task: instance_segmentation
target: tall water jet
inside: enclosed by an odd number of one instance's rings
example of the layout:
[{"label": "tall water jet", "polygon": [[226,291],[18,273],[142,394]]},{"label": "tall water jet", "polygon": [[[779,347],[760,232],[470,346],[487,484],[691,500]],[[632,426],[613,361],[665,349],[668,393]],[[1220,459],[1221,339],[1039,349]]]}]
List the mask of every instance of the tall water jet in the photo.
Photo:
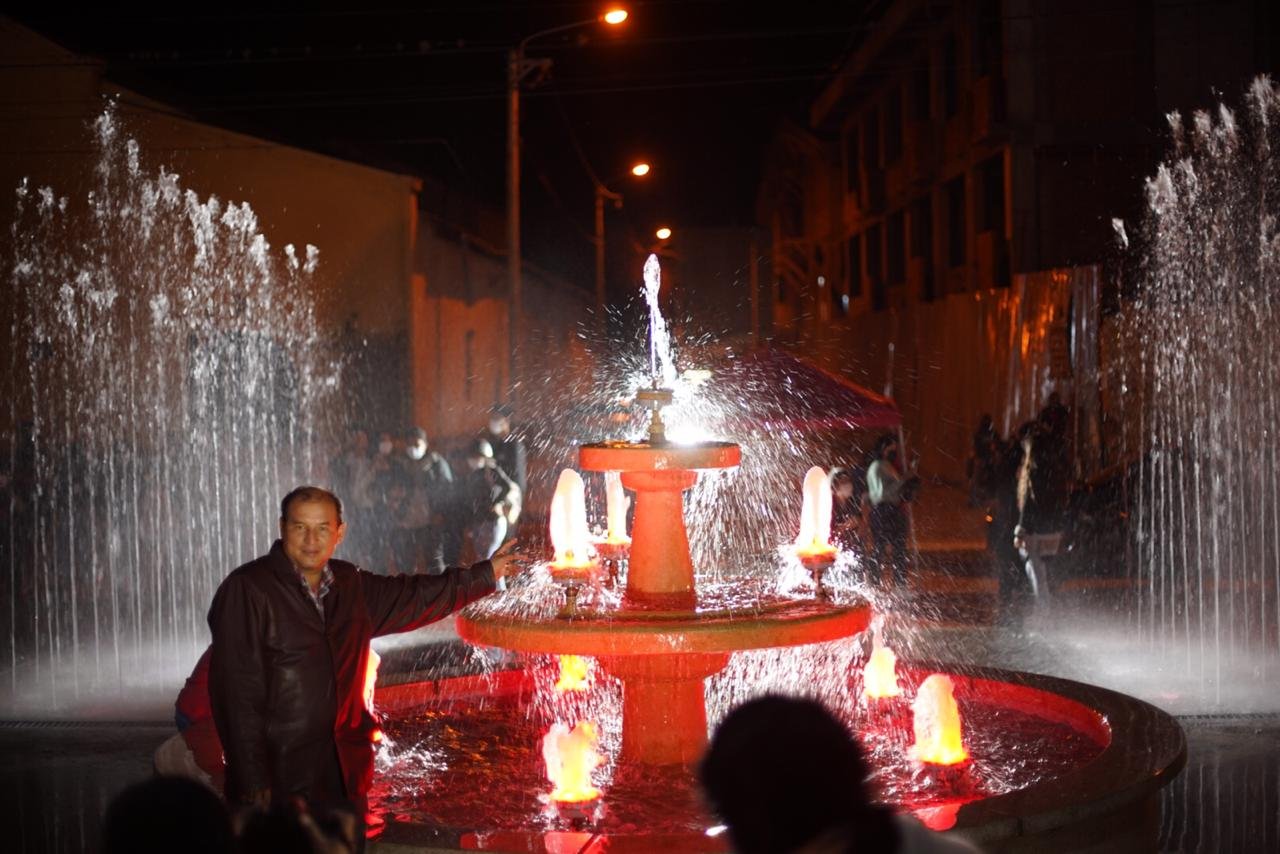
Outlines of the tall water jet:
[{"label": "tall water jet", "polygon": [[[1139,273],[1128,338],[1137,366],[1120,379],[1122,387],[1138,391],[1138,406],[1130,416],[1141,434],[1137,505],[1131,519],[1135,535],[1137,598],[1131,613],[1143,637],[1159,652],[1174,651],[1174,667],[1198,676],[1206,693],[1219,700],[1230,669],[1243,663],[1254,676],[1272,680],[1280,665],[1280,465],[1277,394],[1280,383],[1280,345],[1274,332],[1280,322],[1280,231],[1280,89],[1265,76],[1252,83],[1241,111],[1196,112],[1189,121],[1170,115],[1174,151],[1146,184],[1146,216],[1134,232]],[[1129,243],[1122,223],[1116,223],[1123,243]]]},{"label": "tall water jet", "polygon": [[4,270],[13,310],[8,330],[9,398],[3,409],[16,497],[10,512],[2,652],[12,698],[39,708],[57,708],[90,688],[124,691],[152,674],[161,651],[201,644],[205,635],[203,615],[216,585],[229,569],[258,553],[271,534],[274,502],[290,487],[317,474],[317,450],[336,380],[313,313],[311,275],[319,261],[316,247],[272,251],[251,208],[184,190],[176,173],[143,164],[139,147],[108,108],[91,127],[97,158],[91,189],[81,198],[25,182],[17,188],[11,259]]}]

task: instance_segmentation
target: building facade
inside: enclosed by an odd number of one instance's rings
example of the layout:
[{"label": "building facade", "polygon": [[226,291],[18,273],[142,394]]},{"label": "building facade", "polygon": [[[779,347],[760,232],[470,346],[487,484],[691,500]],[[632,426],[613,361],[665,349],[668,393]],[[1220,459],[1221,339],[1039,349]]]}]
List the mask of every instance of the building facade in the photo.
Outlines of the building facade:
[{"label": "building facade", "polygon": [[[803,122],[789,123],[776,134],[758,201],[758,221],[773,235],[773,319],[780,338],[807,349],[859,381],[897,396],[927,471],[953,480],[962,477],[969,433],[981,413],[990,412],[1006,432],[1034,414],[1050,392],[1065,394],[1085,410],[1098,393],[1079,382],[1082,371],[1095,383],[1101,305],[1114,303],[1113,280],[1096,269],[1116,256],[1112,219],[1140,216],[1144,182],[1163,150],[1164,115],[1172,109],[1209,107],[1218,92],[1241,93],[1252,75],[1268,68],[1274,57],[1277,12],[1263,1],[1172,4],[1134,1],[1055,3],[1030,0],[895,1],[881,5],[864,38],[811,105]],[[1058,358],[1031,358],[1027,348],[1044,328]],[[1083,424],[1081,438],[1105,428]]]}]

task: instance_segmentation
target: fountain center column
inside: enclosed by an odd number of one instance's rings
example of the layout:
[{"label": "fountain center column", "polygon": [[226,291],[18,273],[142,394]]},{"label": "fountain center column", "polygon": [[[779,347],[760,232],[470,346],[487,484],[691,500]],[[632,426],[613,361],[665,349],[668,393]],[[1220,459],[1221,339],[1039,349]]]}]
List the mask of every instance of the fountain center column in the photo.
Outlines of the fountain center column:
[{"label": "fountain center column", "polygon": [[635,602],[673,608],[691,608],[695,603],[694,573],[683,515],[683,492],[696,484],[696,472],[684,470],[654,470],[650,471],[624,471],[621,476],[622,484],[636,493],[636,507],[633,525],[627,584],[627,597]]}]

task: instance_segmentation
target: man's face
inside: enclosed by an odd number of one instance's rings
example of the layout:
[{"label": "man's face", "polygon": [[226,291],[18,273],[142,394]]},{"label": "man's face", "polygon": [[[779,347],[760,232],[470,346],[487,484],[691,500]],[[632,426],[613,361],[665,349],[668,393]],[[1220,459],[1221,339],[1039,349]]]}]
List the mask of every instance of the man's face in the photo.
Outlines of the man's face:
[{"label": "man's face", "polygon": [[338,522],[336,509],[331,502],[323,500],[313,501],[295,501],[290,504],[285,517],[281,521],[281,537],[285,553],[298,569],[304,571],[319,571],[324,567],[345,535],[345,524]]},{"label": "man's face", "polygon": [[484,467],[486,462],[486,457],[473,455],[467,457],[466,461],[469,471],[477,471]]},{"label": "man's face", "polygon": [[499,415],[495,415],[490,418],[489,423],[489,429],[491,433],[496,436],[504,436],[509,430],[509,422],[507,418]]},{"label": "man's face", "polygon": [[406,453],[409,458],[415,460],[420,460],[424,458],[428,449],[428,445],[426,441],[421,439],[414,439],[406,446]]}]

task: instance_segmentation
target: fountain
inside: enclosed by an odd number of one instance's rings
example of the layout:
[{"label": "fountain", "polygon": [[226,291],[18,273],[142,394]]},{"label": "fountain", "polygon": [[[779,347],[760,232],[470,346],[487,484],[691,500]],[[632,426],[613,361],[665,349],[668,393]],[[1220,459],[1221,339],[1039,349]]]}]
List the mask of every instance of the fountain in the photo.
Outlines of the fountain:
[{"label": "fountain", "polygon": [[[577,472],[566,471],[554,531],[555,558],[515,581],[507,593],[473,605],[457,617],[458,633],[471,644],[517,652],[522,666],[490,674],[385,686],[377,697],[393,741],[407,748],[385,752],[373,799],[387,819],[382,839],[386,843],[479,850],[556,851],[597,841],[613,850],[723,851],[719,831],[700,803],[691,770],[704,748],[710,723],[751,694],[783,689],[819,695],[858,731],[874,767],[874,782],[884,798],[940,829],[956,827],[991,850],[1069,849],[1111,839],[1115,850],[1142,850],[1155,835],[1149,819],[1157,790],[1177,773],[1186,752],[1181,732],[1169,717],[1148,705],[1108,691],[1049,677],[899,662],[877,636],[867,668],[854,667],[860,646],[852,639],[869,627],[873,614],[848,557],[825,543],[831,497],[821,469],[807,475],[800,536],[771,560],[725,579],[705,572],[691,557],[682,496],[704,472],[731,469],[742,461],[739,445],[721,441],[673,442],[662,413],[674,396],[668,385],[675,369],[661,352],[651,351],[649,382],[641,390],[653,417],[647,437],[581,445],[577,463],[587,472],[621,472],[617,482],[636,495],[634,526],[617,574],[595,573],[581,546],[584,523]],[[609,529],[618,541],[626,534],[615,513]],[[666,327],[652,319],[653,341]]]},{"label": "fountain", "polygon": [[0,705],[17,716],[76,713],[99,700],[130,701],[145,687],[165,685],[189,668],[208,639],[204,618],[213,591],[229,569],[255,556],[270,539],[274,502],[296,483],[310,481],[319,470],[338,378],[313,311],[311,276],[320,259],[316,247],[271,249],[250,206],[200,198],[167,169],[150,167],[110,106],[93,124],[91,143],[97,155],[87,194],[25,182],[8,198],[16,202],[5,281],[7,375],[0,415],[6,471],[15,481],[4,511],[7,531],[1,576],[8,601],[0,620],[0,668],[5,669]]}]

